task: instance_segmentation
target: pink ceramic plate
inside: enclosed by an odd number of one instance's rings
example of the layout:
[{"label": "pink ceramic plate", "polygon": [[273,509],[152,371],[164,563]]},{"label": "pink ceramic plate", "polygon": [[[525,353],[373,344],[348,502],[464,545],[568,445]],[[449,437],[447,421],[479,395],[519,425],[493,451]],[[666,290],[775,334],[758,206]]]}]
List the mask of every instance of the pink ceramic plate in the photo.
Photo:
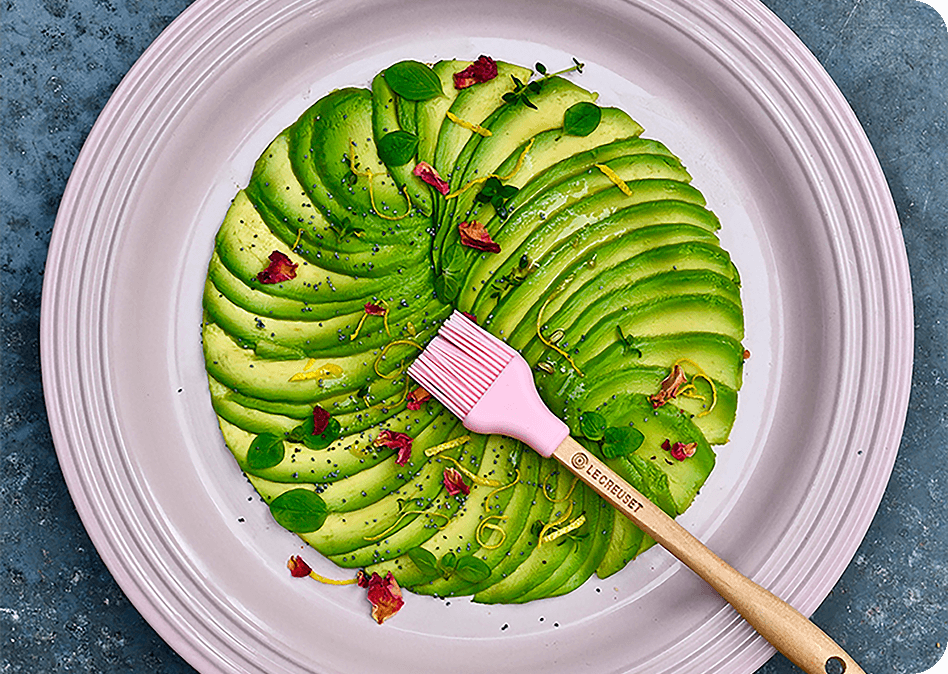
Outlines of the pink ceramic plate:
[{"label": "pink ceramic plate", "polygon": [[773,651],[706,587],[662,550],[655,549],[609,581],[592,581],[565,597],[518,606],[483,606],[408,596],[406,609],[381,629],[369,619],[363,591],[291,579],[283,564],[301,545],[272,522],[221,442],[207,392],[200,341],[201,293],[212,241],[227,206],[269,140],[323,94],[338,85],[367,85],[373,73],[401,58],[493,57],[520,63],[561,64],[576,56],[588,64],[581,83],[630,113],[682,158],[723,223],[722,239],[743,274],[749,359],[735,433],[684,524],[739,569],[810,614],[827,594],[855,552],[879,503],[897,451],[908,397],[912,347],[911,297],[905,253],[894,208],[872,150],[847,103],[810,53],[766,8],[751,0],[586,0],[580,4],[493,0],[479,2],[375,0],[198,0],[161,35],[123,81],[90,134],[66,190],[50,250],[41,312],[44,384],[56,448],[78,511],[105,562],[141,613],[173,647],[202,672],[525,672],[752,673]]}]

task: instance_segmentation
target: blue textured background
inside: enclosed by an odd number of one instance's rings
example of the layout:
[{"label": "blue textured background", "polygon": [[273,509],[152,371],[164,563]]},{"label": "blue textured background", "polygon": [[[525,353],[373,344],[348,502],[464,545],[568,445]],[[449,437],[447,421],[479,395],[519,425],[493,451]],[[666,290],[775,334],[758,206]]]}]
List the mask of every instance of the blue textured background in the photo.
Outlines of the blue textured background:
[{"label": "blue textured background", "polygon": [[[163,28],[190,3],[185,0],[4,0],[2,5],[0,133],[0,321],[2,450],[0,457],[0,674],[80,672],[177,674],[194,671],[159,638],[122,594],[93,548],[69,498],[52,445],[42,396],[38,342],[42,272],[57,207],[77,154],[92,125],[122,76]],[[878,154],[897,206],[909,255],[915,299],[916,341],[913,388],[906,428],[897,464],[878,514],[854,561],[813,618],[873,674],[915,673],[930,668],[944,652],[948,635],[948,541],[945,504],[948,437],[948,297],[948,32],[936,11],[913,0],[764,0],[817,55],[850,102]],[[780,674],[798,671],[777,655],[758,674]]]}]

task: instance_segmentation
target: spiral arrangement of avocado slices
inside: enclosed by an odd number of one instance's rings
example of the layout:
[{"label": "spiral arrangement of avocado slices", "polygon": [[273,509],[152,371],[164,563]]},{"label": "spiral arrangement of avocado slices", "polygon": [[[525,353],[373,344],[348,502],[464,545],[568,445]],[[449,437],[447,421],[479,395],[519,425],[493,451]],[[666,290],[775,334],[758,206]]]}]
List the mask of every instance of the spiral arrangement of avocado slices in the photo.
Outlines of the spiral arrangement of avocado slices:
[{"label": "spiral arrangement of avocado slices", "polygon": [[[513,95],[537,74],[518,66],[499,62],[496,78],[457,90],[452,77],[472,62],[448,60],[426,68],[442,85],[438,95],[405,97],[380,73],[368,88],[346,88],[326,94],[274,140],[259,159],[247,187],[237,194],[218,232],[204,292],[203,341],[213,403],[225,441],[239,465],[282,524],[341,567],[393,573],[399,584],[419,594],[468,595],[483,603],[517,603],[568,593],[596,574],[602,579],[618,571],[654,542],[566,471],[507,437],[471,435],[434,399],[409,407],[406,368],[455,307],[521,352],[534,369],[540,395],[569,425],[574,436],[673,516],[687,509],[715,463],[711,445],[726,442],[734,419],[743,363],[743,319],[737,271],[715,235],[720,225],[679,160],[660,142],[641,138],[642,128],[622,110],[601,107],[599,124],[587,135],[570,135],[563,127],[567,110],[597,97],[565,76],[535,78],[527,103]],[[608,428],[638,428],[645,440],[632,452],[611,456],[579,420],[592,411]],[[379,139],[399,130],[418,142],[408,163],[387,166],[378,156]],[[339,425],[327,446],[304,442],[299,433],[319,406]],[[264,283],[258,277],[276,250],[297,265],[293,279]],[[481,223],[501,252],[474,249],[461,241],[459,223]],[[677,364],[688,381],[679,394],[657,407],[652,400]],[[396,450],[375,442],[384,430],[412,438],[411,459],[399,464]],[[450,185],[449,194],[435,189],[412,170],[423,161]],[[471,493],[451,495],[442,480],[447,467],[458,471]],[[479,197],[490,176],[507,188],[504,204]],[[671,443],[687,445],[692,454],[681,460],[667,451]]]}]

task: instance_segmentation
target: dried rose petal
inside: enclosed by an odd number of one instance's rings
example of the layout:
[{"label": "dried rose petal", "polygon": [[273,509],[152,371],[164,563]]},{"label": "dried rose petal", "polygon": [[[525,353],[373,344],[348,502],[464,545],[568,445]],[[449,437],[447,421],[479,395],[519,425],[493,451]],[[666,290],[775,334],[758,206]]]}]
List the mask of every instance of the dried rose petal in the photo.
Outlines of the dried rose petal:
[{"label": "dried rose petal", "polygon": [[424,403],[431,399],[432,395],[420,386],[409,393],[407,397],[407,409],[414,411],[419,410]]},{"label": "dried rose petal", "polygon": [[377,446],[384,446],[398,450],[396,461],[398,465],[406,465],[410,459],[413,439],[406,434],[399,432],[395,432],[388,429],[383,429],[375,439],[373,443]]},{"label": "dried rose petal", "polygon": [[471,487],[464,482],[462,474],[454,468],[449,467],[444,469],[443,476],[443,483],[449,494],[453,496],[462,493],[465,495],[469,495]]},{"label": "dried rose petal", "polygon": [[499,245],[493,241],[483,225],[475,221],[461,222],[458,227],[462,244],[469,247],[486,252],[498,253],[502,250]]},{"label": "dried rose petal", "polygon": [[676,364],[672,369],[668,376],[661,382],[659,393],[649,396],[649,400],[654,408],[660,407],[667,403],[669,399],[676,397],[680,388],[687,383],[687,378],[682,368]]},{"label": "dried rose petal", "polygon": [[266,269],[262,271],[257,275],[257,279],[260,283],[267,284],[272,284],[284,282],[295,278],[298,264],[292,262],[289,257],[279,251],[273,251],[269,257],[270,263]]},{"label": "dried rose petal", "polygon": [[370,578],[363,570],[357,572],[357,582],[360,587],[368,589],[368,599],[372,606],[372,616],[380,625],[400,610],[404,604],[401,590],[394,578],[393,574],[389,571],[384,579],[373,572]]},{"label": "dried rose petal", "polygon": [[450,191],[450,187],[448,183],[442,179],[434,168],[429,164],[425,162],[419,162],[413,170],[413,174],[418,177],[424,182],[432,186],[443,195],[447,195]]},{"label": "dried rose petal", "polygon": [[695,454],[697,446],[697,442],[686,443],[678,442],[672,443],[667,439],[661,444],[662,448],[671,453],[672,457],[679,461],[683,461]]},{"label": "dried rose petal", "polygon": [[482,54],[478,59],[465,69],[453,75],[454,83],[456,89],[463,89],[478,83],[488,81],[496,77],[498,73],[497,64],[493,59]]},{"label": "dried rose petal", "polygon": [[313,415],[314,429],[312,435],[322,435],[325,431],[331,418],[330,413],[319,406],[314,407]]},{"label": "dried rose petal", "polygon": [[289,569],[292,576],[298,578],[307,576],[311,573],[312,569],[299,555],[290,557],[287,563],[287,568]]},{"label": "dried rose petal", "polygon": [[386,309],[382,306],[371,303],[366,303],[364,307],[365,314],[376,316],[381,316],[386,313]]}]

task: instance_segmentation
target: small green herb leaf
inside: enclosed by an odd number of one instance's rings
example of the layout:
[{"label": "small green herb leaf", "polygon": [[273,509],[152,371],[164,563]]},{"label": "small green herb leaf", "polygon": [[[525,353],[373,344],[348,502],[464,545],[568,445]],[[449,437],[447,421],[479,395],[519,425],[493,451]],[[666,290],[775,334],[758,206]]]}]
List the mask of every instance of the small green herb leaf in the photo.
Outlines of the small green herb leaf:
[{"label": "small green herb leaf", "polygon": [[458,561],[457,555],[453,552],[448,551],[442,556],[438,563],[438,567],[443,577],[447,578],[451,576],[456,569]]},{"label": "small green herb leaf", "polygon": [[546,75],[547,73],[547,69],[543,63],[537,62],[535,65],[535,70],[542,75]]},{"label": "small green herb leaf", "polygon": [[581,137],[587,136],[593,132],[599,125],[601,121],[602,111],[597,105],[587,101],[583,101],[575,104],[565,111],[563,129],[566,134]]},{"label": "small green herb leaf", "polygon": [[316,450],[325,448],[341,436],[341,427],[339,421],[334,418],[330,419],[329,423],[322,434],[314,435],[314,419],[310,416],[301,424],[290,431],[288,438],[291,442],[302,443],[308,448]]},{"label": "small green herb leaf", "polygon": [[378,156],[387,166],[401,166],[407,164],[415,156],[419,142],[417,136],[406,131],[399,130],[388,133],[380,138],[377,145]]},{"label": "small green herb leaf", "polygon": [[464,580],[468,582],[475,583],[485,580],[491,575],[491,568],[482,560],[473,556],[464,556],[457,559],[456,570],[459,576]]},{"label": "small green herb leaf", "polygon": [[394,92],[405,99],[413,101],[423,101],[443,94],[440,78],[426,65],[417,61],[407,60],[395,64],[386,69],[383,74],[385,81]]},{"label": "small green herb leaf", "polygon": [[270,468],[279,464],[284,457],[285,449],[283,438],[271,433],[260,433],[252,442],[247,452],[246,465],[251,470],[260,470]]},{"label": "small green herb leaf", "polygon": [[269,506],[272,516],[281,526],[294,533],[309,533],[317,530],[322,526],[326,519],[328,511],[325,503],[319,495],[309,489],[299,488],[285,492],[272,501]]},{"label": "small green herb leaf", "polygon": [[603,440],[602,453],[607,458],[614,458],[630,454],[640,447],[644,441],[644,436],[641,431],[633,427],[612,427],[605,429],[603,435]]},{"label": "small green herb leaf", "polygon": [[588,440],[597,441],[602,439],[606,430],[607,423],[602,414],[593,411],[589,411],[581,414],[579,422],[580,424],[580,431]]},{"label": "small green herb leaf", "polygon": [[417,547],[408,550],[407,555],[423,574],[428,577],[433,577],[439,575],[438,561],[434,554],[423,548]]}]

